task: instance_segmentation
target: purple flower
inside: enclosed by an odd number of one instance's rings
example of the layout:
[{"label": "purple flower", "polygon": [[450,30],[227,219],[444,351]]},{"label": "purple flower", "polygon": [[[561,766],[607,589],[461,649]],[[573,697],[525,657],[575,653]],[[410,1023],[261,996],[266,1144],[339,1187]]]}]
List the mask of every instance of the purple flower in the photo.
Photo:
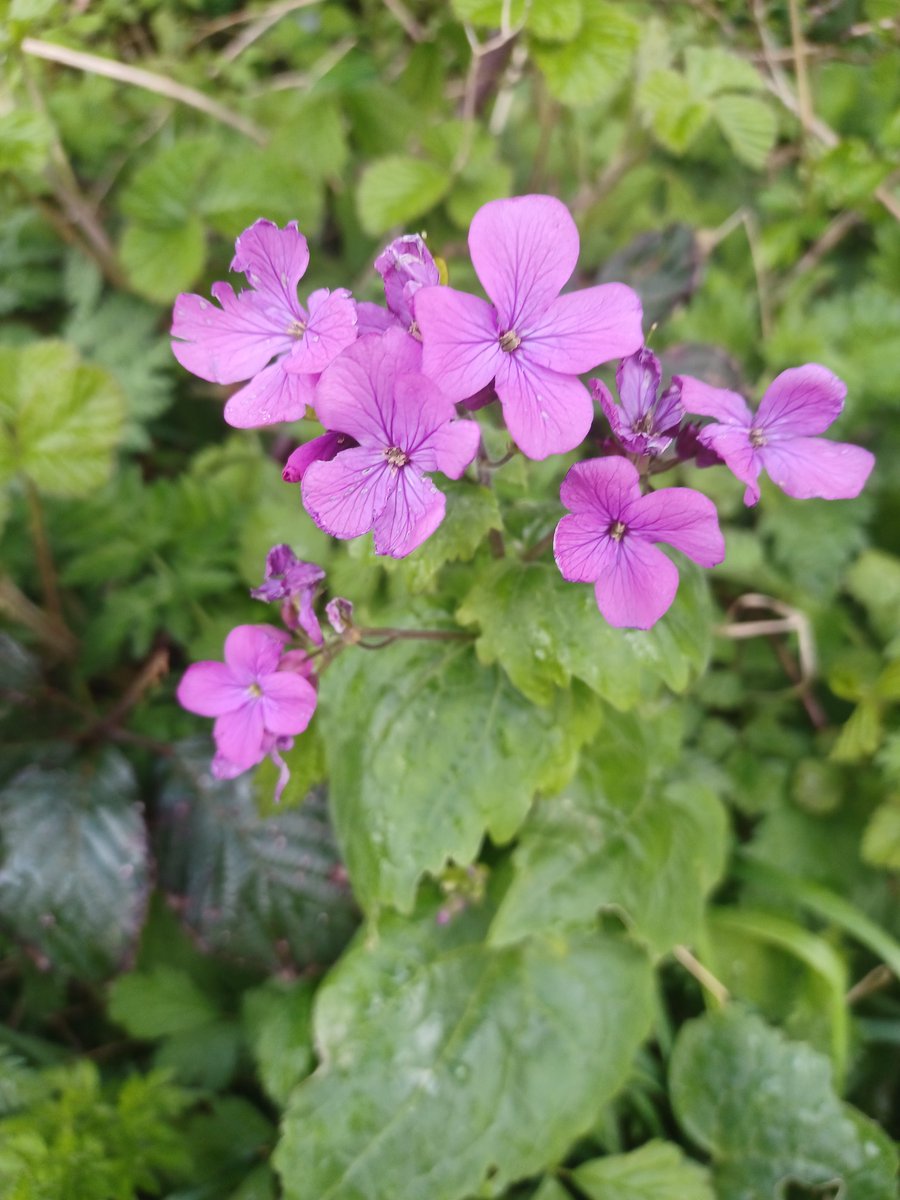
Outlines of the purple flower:
[{"label": "purple flower", "polygon": [[308,467],[315,461],[329,461],[342,450],[358,445],[354,439],[343,433],[331,432],[316,437],[298,447],[288,458],[282,473],[283,481],[290,483],[301,482]]},{"label": "purple flower", "polygon": [[215,719],[213,735],[217,751],[212,770],[218,778],[231,778],[256,765],[269,753],[286,772],[277,755],[278,750],[291,748],[291,738],[306,729],[316,707],[316,690],[296,661],[296,652],[283,653],[289,635],[271,626],[241,625],[231,630],[225,641],[224,662],[204,661],[189,665],[177,689],[177,700],[188,711]]},{"label": "purple flower", "polygon": [[640,299],[629,287],[614,283],[558,295],[576,268],[580,240],[572,216],[561,202],[549,196],[531,195],[488,202],[473,217],[468,238],[473,267],[493,304],[447,287],[422,287],[414,297],[414,313],[423,337],[423,369],[453,401],[462,401],[494,381],[508,429],[517,445],[528,457],[539,459],[575,448],[587,435],[594,415],[590,395],[577,376],[603,362],[636,352],[642,343]]},{"label": "purple flower", "polygon": [[440,272],[422,237],[415,234],[397,238],[385,248],[375,261],[375,268],[384,281],[385,296],[388,308],[397,318],[404,328],[408,330],[413,326],[414,316],[412,304],[413,296],[422,286],[437,286],[440,282]]},{"label": "purple flower", "polygon": [[253,598],[268,602],[283,600],[282,616],[289,629],[301,628],[315,644],[321,645],[323,641],[321,628],[313,607],[317,586],[325,577],[324,569],[314,564],[298,560],[289,546],[282,544],[272,547],[267,556],[264,583],[250,592]]},{"label": "purple flower", "polygon": [[661,370],[658,358],[645,346],[635,354],[622,360],[616,372],[616,382],[621,404],[617,405],[608,389],[600,380],[590,380],[590,386],[595,399],[599,401],[615,436],[627,452],[639,455],[659,456],[668,448],[677,432],[683,415],[680,386],[674,382],[659,396]]},{"label": "purple flower", "polygon": [[856,445],[832,442],[816,436],[824,432],[842,411],[846,385],[827,368],[813,363],[781,372],[766,391],[756,413],[752,412],[743,397],[733,391],[712,387],[688,375],[680,378],[684,408],[690,413],[714,418],[715,422],[700,429],[699,441],[719,455],[736,477],[746,484],[744,504],[755,505],[760,496],[758,477],[763,469],[786,494],[795,498],[849,499],[858,496],[874,465],[874,455]]},{"label": "purple flower", "polygon": [[222,384],[251,380],[228,399],[224,413],[227,422],[236,427],[253,427],[301,418],[313,401],[317,375],[346,346],[356,339],[356,306],[348,291],[321,289],[310,294],[306,309],[297,300],[297,286],[309,263],[308,243],[293,221],[282,230],[270,221],[259,219],[238,237],[230,270],[243,273],[251,287],[236,294],[229,283],[215,282],[211,291],[221,308],[195,294],[181,294],[176,301],[173,317],[173,352],[182,366],[203,379]]},{"label": "purple flower", "polygon": [[326,614],[330,624],[337,634],[342,635],[352,626],[354,605],[350,600],[342,597],[334,597],[326,604]]},{"label": "purple flower", "polygon": [[317,411],[325,427],[347,433],[359,444],[326,461],[316,461],[307,466],[302,481],[303,503],[316,524],[335,537],[353,538],[373,529],[376,553],[404,557],[435,531],[443,518],[446,501],[425,473],[436,470],[458,479],[477,452],[481,432],[473,421],[455,420],[455,408],[434,383],[420,372],[421,347],[412,337],[396,328],[381,335],[364,335],[324,372],[317,391]]},{"label": "purple flower", "polygon": [[561,500],[572,513],[561,519],[554,536],[554,557],[563,576],[570,581],[594,583],[598,609],[612,626],[648,629],[669,609],[678,588],[678,569],[654,543],[665,542],[707,568],[724,560],[725,547],[712,500],[689,488],[667,488],[642,497],[636,468],[622,457],[589,460],[572,466],[562,484]]}]

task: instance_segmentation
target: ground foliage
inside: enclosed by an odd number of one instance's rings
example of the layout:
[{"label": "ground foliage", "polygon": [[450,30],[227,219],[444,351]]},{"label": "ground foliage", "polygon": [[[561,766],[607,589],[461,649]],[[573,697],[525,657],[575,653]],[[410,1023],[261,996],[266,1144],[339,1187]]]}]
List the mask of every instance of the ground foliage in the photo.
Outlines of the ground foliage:
[{"label": "ground foliage", "polygon": [[[0,538],[0,993],[0,1191],[15,1200],[461,1199],[490,1196],[542,1200],[763,1200],[810,1195],[885,1200],[894,1195],[900,1043],[900,672],[900,22],[890,1],[669,3],[592,0],[297,0],[293,3],[5,0],[0,28]],[[876,450],[877,470],[859,502],[792,501],[770,487],[752,511],[726,473],[682,468],[675,481],[709,491],[722,515],[728,557],[707,579],[686,571],[674,609],[650,634],[607,628],[586,587],[564,584],[546,557],[521,561],[554,525],[565,460],[511,462],[449,487],[447,521],[409,560],[376,560],[367,541],[338,546],[313,527],[279,477],[284,454],[315,428],[229,434],[220,419],[225,390],[178,371],[166,339],[175,294],[225,277],[234,235],[257,217],[299,222],[314,252],[306,283],[378,298],[371,261],[394,233],[423,228],[457,286],[472,286],[464,233],[475,210],[492,197],[552,192],[573,208],[582,236],[581,283],[625,280],[640,292],[662,366],[757,396],[780,369],[819,360],[849,385],[839,436]],[[365,622],[466,632],[468,642],[399,642],[374,653],[348,649],[323,675],[319,714],[292,754],[292,787],[274,812],[270,764],[235,782],[212,782],[200,724],[174,704],[174,685],[188,661],[218,656],[228,628],[268,617],[247,595],[275,542],[325,566],[332,592],[352,597]],[[493,460],[507,440],[489,412],[478,415]]]}]

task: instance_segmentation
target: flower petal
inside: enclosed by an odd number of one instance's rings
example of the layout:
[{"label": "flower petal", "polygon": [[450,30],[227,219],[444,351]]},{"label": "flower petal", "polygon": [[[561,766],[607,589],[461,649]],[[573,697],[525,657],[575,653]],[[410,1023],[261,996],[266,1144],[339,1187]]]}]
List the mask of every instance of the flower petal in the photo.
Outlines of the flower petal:
[{"label": "flower petal", "polygon": [[675,487],[662,489],[641,498],[632,506],[629,530],[639,534],[645,540],[670,544],[704,567],[709,568],[723,561],[725,554],[724,539],[719,528],[716,506],[709,498],[690,488]]},{"label": "flower petal", "polygon": [[845,384],[826,367],[811,363],[800,367],[786,370],[776,377],[765,393],[754,420],[754,425],[763,429],[768,439],[787,437],[806,437],[821,434],[830,426],[842,411],[846,390]]},{"label": "flower petal", "polygon": [[230,631],[225,642],[225,660],[237,682],[246,685],[256,683],[259,677],[275,670],[285,645],[290,640],[287,633],[272,626],[264,625],[240,625]]},{"label": "flower petal", "polygon": [[264,726],[267,731],[281,736],[296,735],[306,729],[315,710],[317,699],[316,690],[307,680],[298,674],[287,671],[278,671],[261,677],[259,682],[263,693],[261,702]]},{"label": "flower petal", "polygon": [[356,440],[340,432],[331,432],[316,437],[298,447],[288,458],[281,476],[286,483],[301,482],[307,469],[314,461],[331,461],[340,451],[357,446]]},{"label": "flower petal", "polygon": [[394,314],[381,305],[366,301],[357,301],[357,336],[373,333],[382,333],[389,328],[403,328],[402,324]]},{"label": "flower petal", "polygon": [[561,502],[575,513],[588,513],[599,525],[608,525],[618,520],[629,523],[633,506],[640,501],[639,475],[632,463],[622,457],[608,457],[589,460],[574,464],[563,481],[560,492]]},{"label": "flower petal", "polygon": [[763,467],[772,479],[787,495],[799,499],[818,498],[834,500],[855,498],[862,490],[874,465],[874,456],[864,448],[851,444],[832,442],[822,438],[800,437],[766,444],[758,453]]},{"label": "flower petal", "polygon": [[423,338],[422,371],[439,384],[442,390],[452,402],[462,401],[488,385],[494,377],[503,355],[500,346],[495,311],[483,300],[448,287],[424,287],[415,294],[414,303],[415,317]]},{"label": "flower petal", "polygon": [[727,389],[713,387],[691,376],[674,376],[673,383],[680,385],[682,391],[681,398],[685,413],[711,417],[722,423],[749,429],[753,422],[753,415],[744,398],[738,394]]},{"label": "flower petal", "polygon": [[316,397],[316,412],[327,429],[349,434],[363,446],[384,448],[390,445],[388,431],[394,408],[394,382],[398,375],[417,373],[421,370],[421,348],[414,338],[399,329],[391,329],[380,335],[369,335],[359,338],[326,368],[319,382]]},{"label": "flower petal", "polygon": [[645,347],[635,353],[623,359],[616,370],[616,384],[625,420],[632,426],[650,411],[655,402],[661,379],[661,367],[658,359],[652,351]]},{"label": "flower petal", "polygon": [[445,514],[446,498],[434,485],[430,479],[409,466],[397,472],[395,482],[389,493],[387,504],[375,519],[375,553],[400,558],[408,554],[430,536],[441,522]]},{"label": "flower petal", "polygon": [[744,503],[751,506],[756,504],[759,498],[759,489],[757,481],[762,467],[762,462],[759,451],[752,446],[749,439],[749,430],[743,427],[714,423],[700,429],[697,436],[700,443],[715,452],[738,479],[747,485],[744,497]]},{"label": "flower petal", "polygon": [[285,368],[288,359],[283,357],[261,371],[247,384],[229,398],[225,405],[224,416],[227,423],[236,428],[252,428],[302,419],[315,400],[317,375],[288,374]]},{"label": "flower petal", "polygon": [[172,342],[173,353],[180,364],[193,374],[208,381],[226,384],[249,379],[263,369],[273,357],[290,349],[293,342],[287,331],[291,317],[290,313],[266,304],[251,290],[236,295],[228,283],[214,283],[211,290],[221,307],[197,295],[181,293],[175,301],[171,334],[182,341]]},{"label": "flower petal", "polygon": [[426,471],[436,469],[452,479],[459,479],[476,456],[481,439],[481,431],[475,420],[456,419],[443,425],[431,435],[426,448],[433,458],[434,467],[425,467],[421,455],[416,455],[415,464]]},{"label": "flower petal", "polygon": [[598,523],[591,514],[580,513],[564,516],[555,529],[553,544],[554,557],[560,572],[566,580],[577,582],[594,582],[604,570],[606,562],[606,543],[611,540],[608,535],[608,525]]},{"label": "flower petal", "polygon": [[[472,263],[481,282],[497,309],[501,333],[533,325],[559,293],[574,271],[579,251],[579,235],[573,219],[563,203],[551,196],[529,195],[492,201],[481,207],[472,219],[468,240]],[[483,385],[484,381],[471,388],[470,392]]]},{"label": "flower petal", "polygon": [[593,417],[593,405],[586,387],[575,377],[558,374],[533,362],[522,353],[504,354],[495,381],[495,387],[501,402],[505,422],[514,441],[526,456],[538,460],[574,449],[583,441],[589,431]]},{"label": "flower petal", "polygon": [[560,373],[578,375],[612,359],[633,355],[643,343],[641,302],[636,292],[623,284],[612,283],[574,291],[558,297],[531,323],[515,326],[530,360]]},{"label": "flower petal", "polygon": [[282,230],[270,220],[259,219],[238,237],[235,244],[235,253],[230,267],[232,271],[244,273],[248,281],[254,289],[273,298],[288,311],[299,317],[302,313],[297,300],[297,284],[308,268],[309,256],[307,240],[299,231],[296,221],[292,221]]},{"label": "flower petal", "polygon": [[356,537],[372,529],[376,519],[385,508],[396,482],[395,474],[388,465],[381,449],[357,447],[344,451],[332,460],[314,462],[307,469],[302,480],[302,497],[305,508],[316,524],[332,536],[343,538]]},{"label": "flower petal", "polygon": [[205,717],[216,717],[239,708],[247,701],[246,686],[237,681],[228,666],[223,663],[214,661],[202,661],[190,665],[185,672],[177,688],[176,697],[180,705],[189,711]]},{"label": "flower petal", "polygon": [[601,613],[612,626],[648,629],[660,619],[672,604],[678,587],[679,579],[677,568],[658,548],[636,537],[626,535],[619,543],[610,540],[604,572],[595,584],[595,596]]},{"label": "flower petal", "polygon": [[259,698],[253,698],[240,709],[218,717],[213,728],[213,734],[219,755],[243,771],[259,763],[265,755],[263,712]]},{"label": "flower petal", "polygon": [[285,369],[290,373],[312,374],[322,372],[344,349],[357,339],[357,306],[348,290],[340,288],[333,291],[321,288],[310,295],[307,302],[308,312],[305,331],[285,362]]},{"label": "flower petal", "polygon": [[374,262],[375,270],[382,276],[387,304],[405,328],[409,328],[413,320],[412,299],[420,287],[438,285],[440,280],[440,272],[421,236],[414,234],[397,238],[385,248]]},{"label": "flower petal", "polygon": [[[386,428],[389,445],[402,448],[411,456],[419,457],[417,452],[423,452],[435,432],[457,416],[455,407],[434,382],[424,374],[417,373],[399,376],[394,380],[392,402]],[[428,470],[433,469],[433,465],[420,464],[421,469]]]}]

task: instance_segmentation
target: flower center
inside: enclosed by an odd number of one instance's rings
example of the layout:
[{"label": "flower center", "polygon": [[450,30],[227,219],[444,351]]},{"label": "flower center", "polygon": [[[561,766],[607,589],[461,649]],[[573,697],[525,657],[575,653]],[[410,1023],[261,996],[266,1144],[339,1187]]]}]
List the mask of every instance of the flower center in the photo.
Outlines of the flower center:
[{"label": "flower center", "polygon": [[653,414],[649,412],[642,416],[639,420],[634,423],[632,429],[635,434],[650,435],[653,431]]},{"label": "flower center", "polygon": [[757,428],[751,428],[749,432],[749,439],[751,447],[756,448],[760,448],[766,445],[767,441],[764,430]]},{"label": "flower center", "polygon": [[398,447],[390,447],[384,451],[385,457],[390,467],[395,471],[407,465],[410,461],[410,457],[405,451]]},{"label": "flower center", "polygon": [[499,340],[499,344],[502,351],[510,353],[516,350],[521,345],[521,339],[514,330],[509,330],[500,335]]},{"label": "flower center", "polygon": [[258,684],[254,683],[248,686],[247,691],[250,696],[254,698],[260,698],[263,694],[262,690]]},{"label": "flower center", "polygon": [[305,323],[295,318],[289,325],[286,331],[287,335],[298,339],[302,338],[306,331],[307,327]]},{"label": "flower center", "polygon": [[626,525],[621,521],[616,519],[610,526],[608,532],[610,537],[617,542],[621,542],[627,530]]}]

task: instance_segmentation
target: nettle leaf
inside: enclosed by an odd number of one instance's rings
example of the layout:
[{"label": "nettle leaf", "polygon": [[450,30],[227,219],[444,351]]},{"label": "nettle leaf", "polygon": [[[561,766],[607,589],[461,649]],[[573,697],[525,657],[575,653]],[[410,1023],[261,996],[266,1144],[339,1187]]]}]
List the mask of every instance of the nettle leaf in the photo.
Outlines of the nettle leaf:
[{"label": "nettle leaf", "polygon": [[759,1018],[732,1006],[684,1025],[677,1039],[670,1064],[670,1090],[675,1114],[687,1134],[713,1158],[717,1196],[722,1200],[769,1200],[786,1195],[789,1183],[812,1188],[842,1185],[842,1193],[856,1200],[884,1200],[894,1194],[897,1156],[889,1137],[858,1111],[840,1101],[833,1088],[829,1060],[803,1043],[789,1041]]},{"label": "nettle leaf", "polygon": [[457,1200],[477,1194],[499,1194],[510,1181],[533,1174],[559,1160],[623,1083],[633,1054],[649,1027],[651,976],[647,961],[631,944],[595,933],[569,939],[532,939],[502,950],[465,940],[467,915],[443,929],[431,909],[418,923],[386,919],[375,935],[360,939],[318,992],[314,1027],[322,1066],[294,1092],[274,1160],[290,1200]]},{"label": "nettle leaf", "polygon": [[176,904],[183,921],[204,949],[272,969],[290,963],[296,966],[322,966],[339,955],[357,922],[356,911],[338,860],[322,793],[311,793],[303,806],[263,818],[256,809],[252,776],[244,775],[232,781],[215,781],[209,773],[211,746],[205,739],[181,743],[161,793],[158,850],[160,884]]},{"label": "nettle leaf", "polygon": [[737,157],[751,167],[759,169],[764,166],[775,144],[778,127],[775,112],[767,100],[745,95],[726,94],[716,97],[712,105],[713,116]]},{"label": "nettle leaf", "polygon": [[446,168],[428,160],[399,155],[392,155],[373,162],[363,171],[357,190],[357,210],[363,229],[372,236],[377,236],[394,226],[411,222],[428,213],[446,194],[452,182],[450,172]]},{"label": "nettle leaf", "polygon": [[1,347],[0,355],[0,483],[20,472],[29,477],[39,491],[49,496],[80,497],[102,486],[112,470],[113,452],[123,433],[124,402],[120,389],[112,377],[102,368],[80,364],[76,350],[65,342],[38,341],[19,348]]},{"label": "nettle leaf", "polygon": [[590,1200],[716,1200],[707,1168],[685,1157],[679,1146],[661,1141],[651,1141],[630,1153],[613,1155],[584,1162],[570,1173],[580,1192]]},{"label": "nettle leaf", "polygon": [[537,709],[512,688],[501,670],[480,667],[470,646],[457,643],[405,642],[375,653],[347,654],[332,665],[322,682],[319,718],[329,770],[331,808],[355,893],[366,911],[383,903],[409,912],[421,875],[440,871],[449,858],[462,865],[473,861],[486,832],[498,842],[508,841],[518,830],[538,789],[562,786],[575,766],[579,745],[593,730],[594,713],[565,693],[553,708]]},{"label": "nettle leaf", "polygon": [[536,704],[550,704],[557,687],[565,687],[574,676],[615,706],[625,710],[656,689],[659,681],[680,692],[705,668],[711,645],[711,611],[705,584],[697,569],[683,568],[680,589],[672,609],[651,631],[613,629],[598,613],[592,587],[565,582],[555,565],[544,563],[527,564],[504,558],[483,573],[456,613],[461,623],[481,626],[476,648],[481,662],[500,663],[518,689]]},{"label": "nettle leaf", "polygon": [[658,721],[611,713],[589,753],[585,752],[577,775],[561,795],[539,798],[521,832],[513,857],[514,875],[491,929],[491,940],[499,945],[533,932],[547,932],[592,921],[602,908],[620,911],[635,934],[656,954],[666,954],[676,943],[693,941],[700,930],[706,898],[724,869],[727,823],[724,808],[709,785],[697,773],[669,782],[654,763],[662,737]]},{"label": "nettle leaf", "polygon": [[110,750],[96,763],[50,771],[33,765],[18,774],[0,794],[0,831],[4,861],[0,871],[0,921],[49,965],[94,979],[110,973],[131,951],[142,923],[148,890],[148,861],[145,828],[134,777],[126,758]]},{"label": "nettle leaf", "polygon": [[549,91],[564,104],[575,106],[594,104],[612,97],[628,76],[640,40],[641,26],[634,18],[624,12],[620,6],[600,0],[594,0],[584,8],[582,25],[575,38],[562,46],[535,41],[531,47],[534,60],[544,75]]}]

